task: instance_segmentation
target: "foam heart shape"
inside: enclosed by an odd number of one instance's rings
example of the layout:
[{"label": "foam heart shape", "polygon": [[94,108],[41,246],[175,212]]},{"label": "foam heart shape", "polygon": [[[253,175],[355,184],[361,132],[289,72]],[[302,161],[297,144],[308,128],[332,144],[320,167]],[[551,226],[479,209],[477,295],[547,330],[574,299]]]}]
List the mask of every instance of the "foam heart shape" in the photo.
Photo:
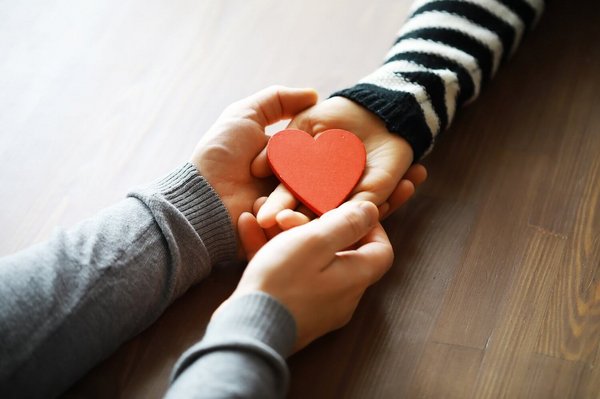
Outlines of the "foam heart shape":
[{"label": "foam heart shape", "polygon": [[267,147],[267,157],[271,168],[280,181],[292,192],[296,198],[319,216],[326,212],[339,206],[351,192],[358,182],[364,171],[366,160],[366,152],[362,141],[352,133],[341,129],[331,129],[320,134],[315,138],[302,130],[288,129],[277,133],[270,138]]}]

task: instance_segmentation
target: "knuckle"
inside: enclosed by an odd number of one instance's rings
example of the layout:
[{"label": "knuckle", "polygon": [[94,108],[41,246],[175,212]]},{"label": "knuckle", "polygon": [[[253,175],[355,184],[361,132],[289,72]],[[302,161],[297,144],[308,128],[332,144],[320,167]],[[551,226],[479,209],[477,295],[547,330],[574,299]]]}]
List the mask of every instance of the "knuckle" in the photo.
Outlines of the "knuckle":
[{"label": "knuckle", "polygon": [[353,236],[359,237],[363,235],[365,227],[364,218],[359,215],[359,214],[355,212],[350,212],[346,217],[347,228],[351,232]]},{"label": "knuckle", "polygon": [[345,311],[347,312],[342,312],[336,317],[334,325],[334,329],[338,329],[344,327],[349,324],[352,318],[353,314],[353,312]]},{"label": "knuckle", "polygon": [[349,313],[343,317],[340,324],[340,327],[343,327],[349,324],[352,318],[353,314],[354,313]]},{"label": "knuckle", "polygon": [[394,257],[393,250],[390,248],[380,255],[381,259],[375,264],[371,264],[367,266],[370,266],[364,269],[364,282],[363,290],[364,290],[381,279],[388,271],[392,266]]},{"label": "knuckle", "polygon": [[353,285],[353,289],[357,297],[360,298],[362,294],[368,287],[372,282],[375,277],[374,269],[370,267],[367,267],[362,269],[359,276],[357,276],[356,280]]},{"label": "knuckle", "polygon": [[387,256],[386,263],[386,271],[390,269],[395,259],[395,255],[392,247],[390,246],[389,245],[386,249],[386,258]]},{"label": "knuckle", "polygon": [[246,104],[243,100],[239,100],[230,104],[225,108],[221,114],[221,118],[231,118],[242,117],[245,112],[246,108]]},{"label": "knuckle", "polygon": [[353,294],[349,293],[341,309],[338,313],[338,317],[336,319],[338,329],[339,328],[346,326],[352,319],[362,295],[363,289],[360,294]]},{"label": "knuckle", "polygon": [[360,278],[356,278],[356,280],[352,287],[352,299],[357,303],[359,302],[363,295],[366,290],[370,285],[374,276],[374,273],[372,269],[365,269],[365,270]]}]

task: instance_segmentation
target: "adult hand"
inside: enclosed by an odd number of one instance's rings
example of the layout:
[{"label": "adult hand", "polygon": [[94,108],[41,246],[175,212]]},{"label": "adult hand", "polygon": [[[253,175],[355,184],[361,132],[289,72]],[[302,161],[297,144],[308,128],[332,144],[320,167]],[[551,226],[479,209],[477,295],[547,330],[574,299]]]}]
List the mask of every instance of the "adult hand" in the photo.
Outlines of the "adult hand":
[{"label": "adult hand", "polygon": [[[399,136],[389,132],[381,119],[365,108],[343,97],[332,97],[297,115],[288,127],[303,130],[312,135],[316,135],[329,129],[338,128],[353,132],[363,141],[367,154],[366,168],[363,176],[351,195],[350,200],[366,200],[374,203],[379,207],[381,219],[394,211],[414,193],[415,187],[426,179],[426,169],[421,165],[411,165],[413,161],[413,152],[408,142]],[[269,197],[257,216],[258,222],[262,227],[267,228],[275,225],[277,214],[284,209],[295,209],[299,203],[283,185],[279,185]],[[257,176],[269,175],[270,171],[266,165],[266,152],[262,151],[252,165],[253,174]]]},{"label": "adult hand", "polygon": [[343,326],[350,320],[366,288],[381,278],[393,262],[393,250],[385,232],[378,222],[379,213],[375,205],[365,201],[347,203],[308,223],[279,234],[267,242],[254,216],[249,213],[242,214],[239,221],[240,236],[248,252],[256,254],[247,267],[231,298],[257,291],[265,292],[280,301],[293,314],[297,327],[297,339],[294,350],[299,350],[323,334]]},{"label": "adult hand", "polygon": [[[317,93],[312,89],[298,89],[279,86],[272,86],[227,107],[216,122],[202,138],[194,150],[191,161],[214,189],[226,206],[233,223],[236,223],[242,212],[251,211],[256,199],[270,193],[276,185],[274,179],[269,179],[270,173],[264,173],[259,177],[252,175],[250,166],[256,157],[266,145],[268,138],[265,133],[266,126],[291,117],[317,102]],[[260,165],[260,161],[255,161],[254,166],[268,171],[267,160],[263,159],[264,165]]]}]

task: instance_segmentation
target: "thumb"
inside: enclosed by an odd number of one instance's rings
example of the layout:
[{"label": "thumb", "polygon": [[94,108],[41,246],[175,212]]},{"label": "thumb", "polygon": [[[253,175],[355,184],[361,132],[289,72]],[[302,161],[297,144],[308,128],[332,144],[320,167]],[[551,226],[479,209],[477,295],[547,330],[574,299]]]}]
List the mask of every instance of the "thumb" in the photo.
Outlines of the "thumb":
[{"label": "thumb", "polygon": [[256,93],[236,103],[236,106],[242,107],[242,109],[250,109],[254,111],[249,117],[264,127],[268,126],[281,120],[293,117],[298,113],[311,106],[317,102],[318,96],[317,92],[313,89],[309,88],[291,88],[283,86],[271,86]]},{"label": "thumb", "polygon": [[293,129],[300,130],[304,131],[313,136],[315,135],[311,123],[311,114],[313,114],[312,109],[309,109],[304,112],[300,113],[293,118],[291,120],[285,129]]},{"label": "thumb", "polygon": [[[279,121],[286,118],[292,118],[286,129],[296,129],[303,130],[312,135],[312,130],[309,125],[310,118],[305,116],[302,112],[316,104],[318,97],[317,92],[313,89],[297,89],[280,86],[272,86],[246,99],[256,107],[262,110],[262,113],[257,112],[254,120],[264,127],[268,125]],[[256,177],[263,178],[272,175],[272,171],[268,165],[266,148],[265,146],[253,161],[251,165],[251,172]]]},{"label": "thumb", "polygon": [[[269,262],[282,257],[287,260],[300,259],[302,265],[313,268],[322,269],[330,264],[336,257],[337,253],[346,249],[368,234],[378,223],[378,211],[374,204],[367,202],[348,202],[336,209],[329,211],[320,218],[298,227],[293,228],[278,235],[265,245],[262,250],[257,253],[255,259],[270,258]],[[270,249],[265,252],[266,248]]]},{"label": "thumb", "polygon": [[333,256],[335,253],[346,249],[357,242],[373,229],[378,222],[379,215],[377,207],[373,203],[365,201],[353,201],[344,204],[338,208],[326,213],[319,219],[306,225],[306,228],[312,229],[314,234],[321,239],[313,241],[315,246],[314,251],[325,251]]}]

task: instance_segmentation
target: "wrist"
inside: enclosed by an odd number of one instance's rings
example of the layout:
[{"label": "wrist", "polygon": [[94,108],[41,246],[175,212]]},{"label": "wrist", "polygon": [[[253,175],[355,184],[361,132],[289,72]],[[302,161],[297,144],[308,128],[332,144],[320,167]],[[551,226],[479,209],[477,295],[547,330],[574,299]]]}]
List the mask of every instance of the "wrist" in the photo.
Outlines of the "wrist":
[{"label": "wrist", "polygon": [[172,382],[176,380],[189,368],[203,357],[216,352],[235,352],[252,354],[259,357],[268,364],[276,372],[276,377],[278,397],[285,395],[289,381],[289,373],[285,360],[287,356],[291,354],[296,335],[296,326],[294,318],[285,307],[276,300],[268,295],[260,292],[255,292],[227,300],[221,307],[221,310],[213,315],[202,340],[185,352],[175,366],[171,378]]},{"label": "wrist", "polygon": [[219,196],[205,178],[200,175],[194,165],[188,163],[177,169],[167,176],[146,188],[147,192],[162,196],[180,212],[194,229],[202,241],[213,264],[234,259],[236,248],[236,241],[229,213]]},{"label": "wrist", "polygon": [[390,134],[404,138],[410,145],[413,155],[412,159],[417,162],[429,151],[433,143],[433,133],[430,129],[421,107],[417,100],[411,94],[391,92],[372,85],[364,84],[358,84],[350,88],[339,91],[333,94],[331,98],[341,97],[359,104],[377,116],[383,123]]},{"label": "wrist", "polygon": [[414,153],[413,148],[407,139],[400,135],[389,131],[384,120],[377,114],[365,106],[348,98],[334,95],[325,101],[330,101],[332,107],[339,108],[343,115],[348,115],[348,119],[353,126],[360,126],[359,129],[349,127],[346,129],[357,135],[363,142],[367,139],[373,142],[381,141],[382,142],[389,142],[391,139],[394,143],[394,148],[400,149],[406,158],[409,158],[411,163],[414,161]]},{"label": "wrist", "polygon": [[342,110],[345,115],[352,115],[352,119],[361,120],[363,125],[368,126],[377,131],[387,131],[384,121],[377,115],[361,104],[345,97],[335,96],[325,100],[330,102],[337,107]]}]

